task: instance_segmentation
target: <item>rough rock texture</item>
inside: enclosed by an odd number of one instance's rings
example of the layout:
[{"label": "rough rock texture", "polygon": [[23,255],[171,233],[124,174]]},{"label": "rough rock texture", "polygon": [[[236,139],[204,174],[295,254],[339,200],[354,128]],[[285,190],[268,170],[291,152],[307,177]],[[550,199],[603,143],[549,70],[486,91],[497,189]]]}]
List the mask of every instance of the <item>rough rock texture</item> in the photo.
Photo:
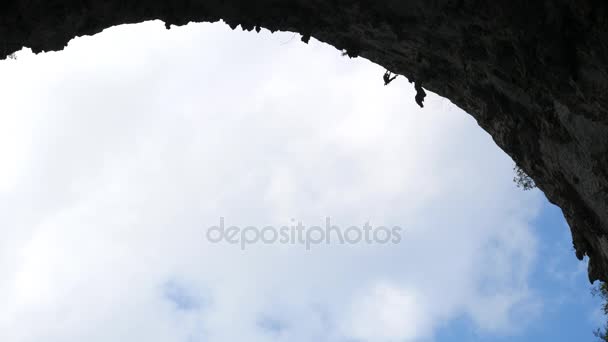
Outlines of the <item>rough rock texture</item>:
[{"label": "rough rock texture", "polygon": [[590,256],[589,280],[608,279],[608,115],[608,3],[602,0],[349,0],[166,0],[127,1],[123,0],[3,0],[0,4],[0,58],[25,46],[37,51],[62,49],[72,37],[93,34],[113,25],[159,19],[169,24],[181,25],[193,21],[215,21],[222,19],[234,28],[239,25],[248,30],[263,28],[300,32],[305,42],[312,36],[347,52],[351,56],[362,56],[412,80],[420,86],[446,97],[475,117],[480,126],[492,135],[496,143],[528,173],[551,201],[561,207],[571,228],[577,257]]}]

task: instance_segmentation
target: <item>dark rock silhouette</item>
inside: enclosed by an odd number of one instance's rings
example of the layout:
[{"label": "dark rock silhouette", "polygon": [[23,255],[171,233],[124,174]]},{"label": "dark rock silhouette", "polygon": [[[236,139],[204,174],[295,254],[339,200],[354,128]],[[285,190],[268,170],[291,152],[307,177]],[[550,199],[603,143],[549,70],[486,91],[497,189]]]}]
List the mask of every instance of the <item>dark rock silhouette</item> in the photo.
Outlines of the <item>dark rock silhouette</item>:
[{"label": "dark rock silhouette", "polygon": [[0,57],[3,58],[25,45],[36,52],[62,49],[72,37],[93,34],[113,25],[161,19],[169,26],[203,21],[214,22],[222,19],[233,29],[239,25],[246,30],[268,29],[299,32],[306,43],[312,36],[346,52],[349,57],[361,56],[411,80],[416,80],[417,104],[422,105],[424,88],[447,98],[472,115],[481,127],[491,134],[494,140],[535,182],[551,201],[561,207],[571,229],[577,257],[589,256],[589,279],[608,280],[608,83],[608,3],[600,0],[559,0],[551,1],[505,0],[486,1],[470,0],[372,0],[231,0],[67,1],[49,0],[38,2],[19,0],[5,0],[0,3]]}]

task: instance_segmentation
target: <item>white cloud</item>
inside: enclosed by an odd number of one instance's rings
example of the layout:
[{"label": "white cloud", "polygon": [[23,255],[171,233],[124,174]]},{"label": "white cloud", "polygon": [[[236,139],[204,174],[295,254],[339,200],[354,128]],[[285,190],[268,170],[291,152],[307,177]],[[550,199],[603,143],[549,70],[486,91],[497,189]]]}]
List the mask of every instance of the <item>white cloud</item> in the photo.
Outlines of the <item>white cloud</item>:
[{"label": "white cloud", "polygon": [[348,325],[344,329],[344,334],[365,341],[406,341],[426,336],[430,333],[433,322],[429,320],[430,316],[426,311],[429,304],[424,302],[425,298],[419,293],[411,293],[406,290],[397,288],[387,284],[376,284],[370,293],[355,299]]},{"label": "white cloud", "polygon": [[[318,42],[281,44],[292,36],[233,32],[223,25],[194,25],[166,31],[160,22],[110,29],[100,35],[74,40],[65,51],[36,56],[20,53],[18,61],[0,64],[4,80],[0,87],[11,113],[0,117],[2,127],[20,126],[9,139],[19,148],[3,150],[2,159],[13,171],[2,173],[0,229],[4,237],[0,244],[0,300],[5,304],[0,315],[0,339],[8,341],[174,341],[363,340],[428,340],[446,321],[466,314],[482,331],[503,332],[519,320],[513,308],[539,302],[526,282],[537,248],[528,224],[539,210],[540,196],[519,191],[512,184],[511,163],[472,119],[446,101],[430,94],[425,110],[417,109],[411,84],[401,77],[386,88],[382,83],[382,69],[362,59],[349,60],[334,49]],[[242,251],[232,245],[205,243],[204,228],[216,224],[221,216],[234,225],[282,225],[294,218],[311,225],[323,223],[327,215],[338,225],[400,225],[406,230],[400,245],[321,245],[308,252],[301,246],[257,245]]]}]

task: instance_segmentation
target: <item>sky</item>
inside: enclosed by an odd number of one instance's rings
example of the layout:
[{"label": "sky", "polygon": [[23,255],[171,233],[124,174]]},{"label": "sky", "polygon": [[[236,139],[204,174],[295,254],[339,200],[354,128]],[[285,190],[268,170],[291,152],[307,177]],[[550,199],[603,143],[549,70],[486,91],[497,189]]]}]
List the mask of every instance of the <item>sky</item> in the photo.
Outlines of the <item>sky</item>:
[{"label": "sky", "polygon": [[[0,114],[0,285],[0,340],[17,342],[136,341],[214,342],[237,341],[577,341],[594,340],[592,330],[602,325],[599,299],[591,297],[585,263],[575,259],[569,231],[559,208],[549,204],[541,192],[519,190],[513,182],[513,162],[469,116],[446,99],[429,92],[423,109],[415,105],[413,85],[401,76],[385,87],[382,80],[384,69],[364,59],[344,57],[337,49],[313,39],[306,45],[297,34],[232,31],[224,23],[192,24],[167,30],[157,21],[111,28],[95,36],[76,38],[62,51],[35,55],[25,49],[0,64],[2,107]],[[338,226],[401,226],[403,235],[398,243],[317,244],[308,249],[298,244],[251,244],[245,247],[206,239],[207,231],[224,219],[227,225],[262,227],[288,225],[299,220],[308,226],[324,224],[327,217]]]}]

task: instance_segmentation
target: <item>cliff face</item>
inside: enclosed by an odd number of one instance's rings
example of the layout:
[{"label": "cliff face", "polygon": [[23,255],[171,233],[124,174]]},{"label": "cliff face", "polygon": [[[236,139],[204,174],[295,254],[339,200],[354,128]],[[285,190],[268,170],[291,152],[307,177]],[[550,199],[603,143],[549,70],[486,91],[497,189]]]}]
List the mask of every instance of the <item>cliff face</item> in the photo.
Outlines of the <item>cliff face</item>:
[{"label": "cliff face", "polygon": [[257,0],[167,0],[128,1],[108,0],[5,0],[0,3],[0,59],[24,46],[32,48],[35,52],[61,49],[75,36],[94,34],[113,25],[159,19],[169,24],[224,20],[233,28],[239,25],[248,30],[261,28],[300,32],[305,42],[312,36],[347,52],[352,56],[361,56],[407,77],[422,87],[447,98],[476,118],[480,126],[491,134],[497,144],[516,161],[553,203],[561,207],[571,228],[577,257],[590,256],[589,279],[608,280],[608,74],[608,3],[602,0],[548,0],[544,1],[516,0]]}]

